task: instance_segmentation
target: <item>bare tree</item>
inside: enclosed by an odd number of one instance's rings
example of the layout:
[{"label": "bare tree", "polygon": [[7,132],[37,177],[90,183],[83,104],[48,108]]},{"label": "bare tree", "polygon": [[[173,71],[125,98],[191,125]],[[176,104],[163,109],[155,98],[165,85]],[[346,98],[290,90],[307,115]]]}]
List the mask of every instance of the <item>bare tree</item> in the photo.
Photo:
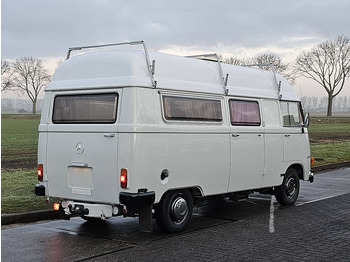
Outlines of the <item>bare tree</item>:
[{"label": "bare tree", "polygon": [[318,83],[325,89],[328,94],[328,99],[327,116],[332,116],[332,108],[333,100],[342,90],[346,80],[350,75],[350,38],[343,36],[339,36],[334,40],[324,41],[309,51],[301,53],[297,58],[294,64],[295,72],[300,76],[312,79]]},{"label": "bare tree", "polygon": [[242,66],[246,64],[246,61],[237,57],[229,57],[223,58],[221,57],[222,62],[226,64],[230,64],[235,65]]},{"label": "bare tree", "polygon": [[36,114],[36,104],[39,93],[49,82],[51,77],[46,69],[45,69],[41,60],[36,58],[30,57],[23,57],[16,60],[13,65],[13,73],[14,71],[13,77],[14,81],[13,85],[15,89],[27,94],[33,104],[33,114]]},{"label": "bare tree", "polygon": [[5,60],[1,60],[1,92],[5,91],[10,89],[12,85],[12,74],[13,74],[10,62]]}]

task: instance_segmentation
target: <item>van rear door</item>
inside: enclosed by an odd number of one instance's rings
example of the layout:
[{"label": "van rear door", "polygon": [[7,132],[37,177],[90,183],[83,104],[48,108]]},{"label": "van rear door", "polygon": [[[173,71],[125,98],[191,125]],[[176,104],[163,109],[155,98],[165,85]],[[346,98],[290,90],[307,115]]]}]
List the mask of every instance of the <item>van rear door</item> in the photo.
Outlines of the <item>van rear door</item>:
[{"label": "van rear door", "polygon": [[49,195],[66,199],[107,203],[117,203],[119,200],[119,192],[117,158],[117,143],[118,139],[117,126],[117,122],[118,100],[122,91],[112,93],[64,93],[54,94],[53,97],[51,120],[49,122],[47,144],[47,171]]}]

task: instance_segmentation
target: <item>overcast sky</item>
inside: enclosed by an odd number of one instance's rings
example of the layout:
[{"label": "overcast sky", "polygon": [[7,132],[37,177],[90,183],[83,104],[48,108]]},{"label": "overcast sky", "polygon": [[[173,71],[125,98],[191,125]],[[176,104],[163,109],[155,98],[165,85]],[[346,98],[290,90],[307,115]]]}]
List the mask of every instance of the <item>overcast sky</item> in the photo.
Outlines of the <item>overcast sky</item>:
[{"label": "overcast sky", "polygon": [[[217,53],[226,56],[248,57],[270,52],[278,54],[286,62],[291,62],[302,50],[306,50],[323,41],[342,35],[350,37],[350,0],[212,0],[140,1],[98,0],[2,0],[1,19],[1,59],[13,59],[23,56],[32,56],[42,58],[50,68],[59,60],[64,58],[69,47],[101,44],[140,40],[145,40],[149,50],[185,55],[204,53]],[[344,95],[350,95],[350,86],[348,85],[349,92],[344,92]],[[305,86],[305,94],[309,94]],[[319,92],[325,92],[319,87]]]}]

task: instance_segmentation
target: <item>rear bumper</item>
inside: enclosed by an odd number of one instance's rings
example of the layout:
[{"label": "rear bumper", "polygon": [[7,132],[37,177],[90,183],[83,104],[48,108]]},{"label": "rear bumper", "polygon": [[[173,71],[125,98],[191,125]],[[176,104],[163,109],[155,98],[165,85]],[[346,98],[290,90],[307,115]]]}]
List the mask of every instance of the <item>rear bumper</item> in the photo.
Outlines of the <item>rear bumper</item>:
[{"label": "rear bumper", "polygon": [[90,217],[99,218],[103,219],[112,217],[113,216],[121,215],[122,213],[122,207],[117,205],[102,204],[98,204],[72,201],[68,200],[69,201],[62,201],[60,205],[64,214],[64,216],[77,216]]},{"label": "rear bumper", "polygon": [[155,199],[155,192],[153,191],[149,191],[151,192],[133,193],[121,192],[119,195],[119,199],[120,203],[124,205],[129,209],[131,209],[136,210],[147,206],[151,206],[154,203]]}]

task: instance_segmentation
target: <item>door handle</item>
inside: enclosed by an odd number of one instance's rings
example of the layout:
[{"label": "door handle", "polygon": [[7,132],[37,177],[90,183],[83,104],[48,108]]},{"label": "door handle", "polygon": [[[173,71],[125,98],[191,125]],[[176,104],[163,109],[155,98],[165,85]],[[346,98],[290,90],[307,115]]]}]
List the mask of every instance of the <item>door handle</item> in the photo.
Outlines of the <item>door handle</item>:
[{"label": "door handle", "polygon": [[112,138],[115,137],[115,134],[109,133],[111,134],[104,134],[104,137],[108,137]]},{"label": "door handle", "polygon": [[72,162],[70,166],[73,167],[88,167],[88,163],[74,162]]},{"label": "door handle", "polygon": [[239,137],[239,134],[232,134],[232,137]]},{"label": "door handle", "polygon": [[283,135],[286,137],[290,137],[292,135],[288,134]]}]

